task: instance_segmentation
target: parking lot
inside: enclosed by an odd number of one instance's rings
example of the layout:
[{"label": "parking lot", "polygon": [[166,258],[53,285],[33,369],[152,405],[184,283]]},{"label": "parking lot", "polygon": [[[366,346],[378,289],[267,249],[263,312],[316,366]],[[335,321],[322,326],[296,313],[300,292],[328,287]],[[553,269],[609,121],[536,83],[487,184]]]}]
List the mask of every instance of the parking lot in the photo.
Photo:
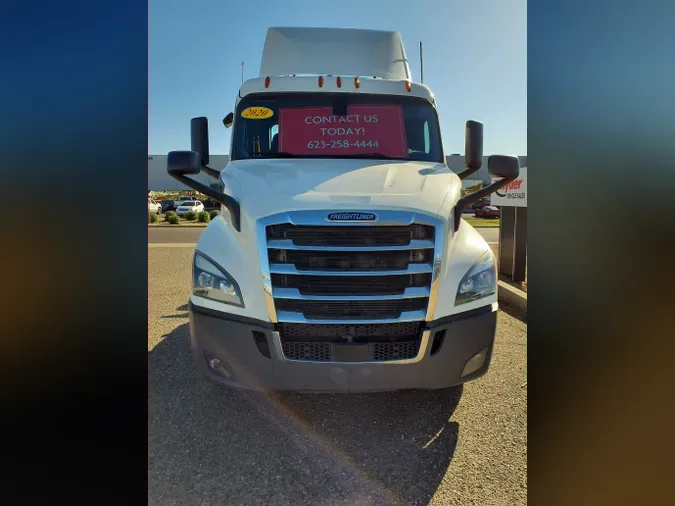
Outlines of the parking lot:
[{"label": "parking lot", "polygon": [[295,394],[269,395],[239,391],[206,382],[198,377],[188,345],[187,300],[189,296],[192,248],[196,232],[171,231],[171,235],[149,237],[149,324],[148,347],[149,369],[149,500],[152,505],[292,504],[301,505],[439,504],[526,505],[527,486],[526,479],[526,323],[506,312],[500,310],[495,350],[491,369],[485,377],[450,391],[361,394]]}]

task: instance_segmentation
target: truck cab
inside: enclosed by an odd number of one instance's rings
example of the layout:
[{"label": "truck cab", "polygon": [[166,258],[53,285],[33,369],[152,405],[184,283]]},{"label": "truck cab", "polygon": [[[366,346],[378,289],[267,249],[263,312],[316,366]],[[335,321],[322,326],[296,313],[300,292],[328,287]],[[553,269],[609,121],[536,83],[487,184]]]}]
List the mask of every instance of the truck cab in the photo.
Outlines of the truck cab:
[{"label": "truck cab", "polygon": [[[466,156],[467,170],[457,175],[446,165],[434,95],[426,85],[413,82],[400,33],[388,31],[311,28],[269,28],[258,77],[244,82],[236,95],[234,111],[222,121],[232,131],[230,161],[221,172],[209,167],[208,121],[203,116],[191,120],[192,150],[168,153],[168,171],[175,179],[221,203],[221,213],[204,230],[194,252],[192,289],[189,304],[191,346],[199,369],[210,379],[231,386],[259,390],[364,391],[447,388],[476,378],[488,371],[495,335],[497,305],[497,273],[495,259],[486,241],[461,217],[463,210],[518,176],[518,158],[498,155],[489,157],[488,168],[497,181],[463,198],[461,180],[482,167],[482,123],[467,121]],[[217,180],[217,187],[204,185],[189,177],[203,171]]]}]

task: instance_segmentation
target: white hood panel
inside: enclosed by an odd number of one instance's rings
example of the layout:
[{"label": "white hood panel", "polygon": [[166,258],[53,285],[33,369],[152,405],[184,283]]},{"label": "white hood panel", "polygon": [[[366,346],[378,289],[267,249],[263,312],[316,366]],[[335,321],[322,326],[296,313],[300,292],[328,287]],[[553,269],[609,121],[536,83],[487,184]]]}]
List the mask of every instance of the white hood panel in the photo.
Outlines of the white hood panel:
[{"label": "white hood panel", "polygon": [[253,221],[263,217],[283,212],[307,209],[348,209],[359,210],[382,209],[415,210],[434,215],[438,214],[450,193],[454,204],[459,195],[461,184],[459,179],[445,164],[428,162],[406,162],[379,160],[347,159],[263,159],[234,161],[228,164],[222,175],[226,191],[240,202],[242,215]]}]

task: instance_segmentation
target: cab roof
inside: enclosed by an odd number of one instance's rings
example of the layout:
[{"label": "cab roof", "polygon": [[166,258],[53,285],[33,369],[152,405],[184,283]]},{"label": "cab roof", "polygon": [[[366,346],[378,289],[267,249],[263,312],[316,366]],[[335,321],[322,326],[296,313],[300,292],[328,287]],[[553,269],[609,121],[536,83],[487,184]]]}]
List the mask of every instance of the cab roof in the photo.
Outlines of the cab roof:
[{"label": "cab roof", "polygon": [[290,75],[315,75],[364,76],[395,80],[411,80],[411,73],[400,32],[359,29],[295,27],[273,27],[268,29],[263,51],[259,77]]}]

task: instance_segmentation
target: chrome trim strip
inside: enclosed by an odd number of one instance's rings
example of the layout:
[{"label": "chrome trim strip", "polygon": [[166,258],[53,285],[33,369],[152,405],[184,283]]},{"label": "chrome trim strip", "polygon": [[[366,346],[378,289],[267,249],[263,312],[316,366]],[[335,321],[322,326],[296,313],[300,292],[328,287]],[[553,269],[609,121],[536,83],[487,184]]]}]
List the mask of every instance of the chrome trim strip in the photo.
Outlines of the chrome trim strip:
[{"label": "chrome trim strip", "polygon": [[336,364],[357,366],[370,365],[402,365],[416,363],[420,361],[426,356],[429,345],[431,331],[425,330],[422,334],[419,350],[417,356],[410,359],[387,361],[350,362],[343,362],[333,361],[327,362],[296,360],[287,359],[284,355],[279,332],[273,332],[272,342],[279,360],[292,363],[302,363],[321,364],[329,367]]},{"label": "chrome trim strip", "polygon": [[309,246],[295,245],[292,240],[274,240],[268,242],[268,249],[302,250],[305,251],[337,251],[356,252],[379,251],[401,251],[417,249],[430,249],[434,248],[434,242],[425,240],[411,240],[409,245],[397,246]]},{"label": "chrome trim strip", "polygon": [[425,310],[416,311],[402,312],[399,318],[381,319],[306,319],[302,313],[281,311],[277,312],[278,322],[289,323],[329,324],[376,324],[395,323],[423,321],[425,316]]},{"label": "chrome trim strip", "polygon": [[270,269],[266,237],[266,228],[268,224],[263,220],[259,220],[256,224],[256,231],[259,262],[260,260],[261,275],[263,287],[265,303],[271,323],[277,323],[277,318],[272,289]]},{"label": "chrome trim strip", "polygon": [[275,299],[313,300],[332,301],[363,301],[394,300],[429,297],[430,293],[426,287],[407,287],[403,294],[365,295],[322,295],[318,294],[306,295],[301,294],[298,288],[273,288],[273,295]]},{"label": "chrome trim strip", "polygon": [[316,270],[299,270],[292,264],[270,264],[270,273],[275,274],[302,275],[327,276],[381,276],[398,275],[421,274],[432,273],[433,269],[431,265],[427,264],[409,264],[408,268],[404,270],[383,270],[361,271]]},{"label": "chrome trim strip", "polygon": [[439,220],[435,230],[433,271],[430,292],[429,303],[427,307],[426,322],[433,321],[434,314],[436,306],[442,268],[442,262],[445,257],[445,253],[447,245],[446,234],[446,227],[444,227],[443,222]]}]

